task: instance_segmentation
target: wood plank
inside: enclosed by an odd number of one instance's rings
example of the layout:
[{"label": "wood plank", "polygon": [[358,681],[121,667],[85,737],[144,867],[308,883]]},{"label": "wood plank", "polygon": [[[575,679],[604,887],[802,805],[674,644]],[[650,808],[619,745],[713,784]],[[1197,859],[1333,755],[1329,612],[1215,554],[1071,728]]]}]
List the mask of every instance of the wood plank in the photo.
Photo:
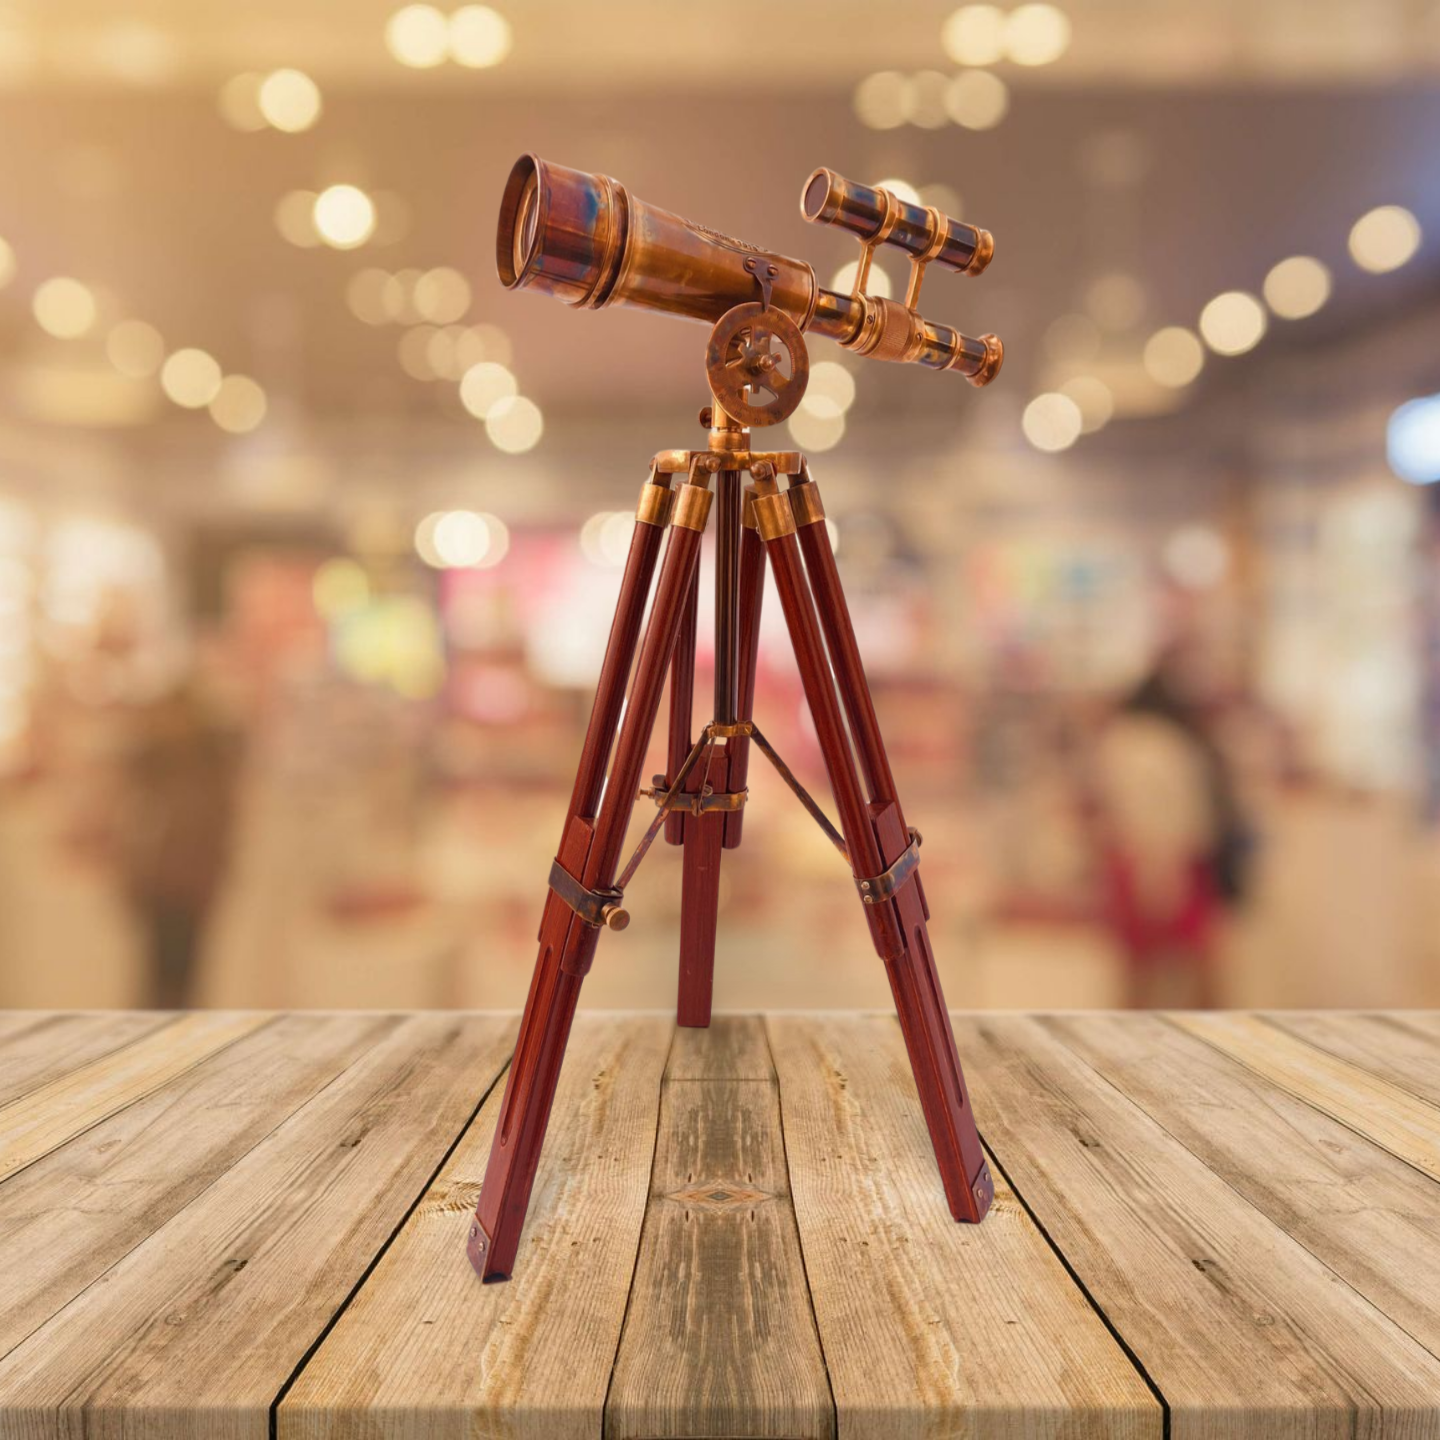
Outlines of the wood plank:
[{"label": "wood plank", "polygon": [[1173,1440],[1330,1439],[1430,1436],[1440,1424],[1440,1361],[1258,1210],[1036,1020],[1018,1016],[956,1018],[957,1041],[975,1080],[984,1134],[1007,1173],[1085,1287],[1169,1403]]},{"label": "wood plank", "polygon": [[[678,1029],[679,1057],[673,1049],[661,1099],[658,1141],[638,1263],[606,1410],[606,1435],[612,1440],[644,1440],[648,1437],[834,1436],[834,1408],[811,1308],[789,1189],[777,1091],[760,1017],[717,1017],[709,1030]],[[764,1078],[751,1078],[763,1062]]]},{"label": "wood plank", "polygon": [[199,1012],[182,1015],[137,1040],[33,1089],[0,1108],[0,1181],[10,1176],[112,1114],[148,1094],[239,1039],[272,1022],[273,1017],[263,1013]]},{"label": "wood plank", "polygon": [[1262,1016],[1231,1012],[1191,1013],[1170,1016],[1172,1023],[1241,1062],[1256,1073],[1379,1144],[1434,1179],[1440,1182],[1440,1108],[1405,1088],[1278,1028]]},{"label": "wood plank", "polygon": [[767,1026],[777,1070],[792,1190],[816,1316],[844,1440],[906,1440],[910,1437],[1159,1437],[1164,1423],[1161,1407],[997,1172],[995,1201],[983,1226],[957,1225],[949,1215],[897,1023],[892,1016],[770,1016]]},{"label": "wood plank", "polygon": [[125,1045],[175,1019],[165,1012],[9,1012],[0,1021],[0,1103],[5,1105],[28,1092]]},{"label": "wood plank", "polygon": [[343,1437],[468,1440],[484,1436],[596,1439],[635,1262],[654,1152],[661,1080],[673,1030],[669,1016],[580,1015],[574,1023],[513,1279],[482,1286],[464,1258],[466,1232],[482,1179],[500,1103],[498,1087],[382,1260],[277,1408],[278,1440],[339,1440]]},{"label": "wood plank", "polygon": [[1433,1353],[1440,1354],[1440,1188],[1407,1164],[1221,1053],[1152,1015],[1055,1016],[1041,1022],[1236,1190]]},{"label": "wood plank", "polygon": [[0,1436],[53,1437],[124,1440],[141,1430],[147,1439],[267,1440],[275,1399],[402,1220],[503,1066],[515,1037],[513,1017],[424,1014],[406,1017],[346,1071],[284,1122],[183,1210],[151,1235],[0,1362]]},{"label": "wood plank", "polygon": [[1363,1014],[1345,1012],[1267,1012],[1265,1018],[1272,1025],[1356,1065],[1436,1105],[1440,1105],[1440,1015],[1433,1012],[1378,1012]]},{"label": "wood plank", "polygon": [[286,1118],[401,1022],[394,1016],[349,1014],[330,1016],[286,1016],[239,1041],[15,1175],[0,1190],[0,1356],[9,1351],[201,1193]]},{"label": "wood plank", "polygon": [[774,1085],[776,1081],[762,1017],[747,1015],[715,1015],[708,1029],[676,1027],[665,1075],[666,1084],[684,1080],[755,1080]]}]

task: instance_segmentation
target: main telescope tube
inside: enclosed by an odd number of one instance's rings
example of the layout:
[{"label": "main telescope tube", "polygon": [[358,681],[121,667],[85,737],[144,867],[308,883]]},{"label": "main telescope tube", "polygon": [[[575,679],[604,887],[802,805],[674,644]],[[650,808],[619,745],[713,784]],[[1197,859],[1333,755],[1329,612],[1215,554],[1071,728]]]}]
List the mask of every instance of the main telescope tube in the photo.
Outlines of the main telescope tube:
[{"label": "main telescope tube", "polygon": [[[860,336],[866,315],[861,300],[820,287],[809,264],[727,237],[638,199],[611,177],[574,170],[525,154],[513,166],[502,199],[497,236],[497,269],[506,288],[536,288],[576,307],[595,308],[623,304],[713,323],[733,307],[759,298],[756,279],[745,267],[746,258],[756,254],[774,267],[771,300],[803,329],[848,344]],[[913,359],[930,369],[955,369],[979,385],[987,382],[998,368],[994,344],[915,317],[924,339]]]}]

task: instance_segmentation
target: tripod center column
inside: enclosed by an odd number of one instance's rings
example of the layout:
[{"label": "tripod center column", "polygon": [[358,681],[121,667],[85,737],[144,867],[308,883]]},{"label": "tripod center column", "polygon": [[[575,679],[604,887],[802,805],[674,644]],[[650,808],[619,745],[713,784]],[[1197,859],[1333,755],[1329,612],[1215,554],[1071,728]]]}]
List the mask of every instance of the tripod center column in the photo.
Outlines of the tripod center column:
[{"label": "tripod center column", "polygon": [[[716,538],[715,661],[714,719],[721,723],[734,723],[739,717],[739,670],[738,633],[740,544],[743,508],[743,470],[722,468],[716,475],[717,519]],[[740,423],[727,415],[717,401],[713,405],[709,445],[713,452],[742,451],[748,448],[748,433]]]}]

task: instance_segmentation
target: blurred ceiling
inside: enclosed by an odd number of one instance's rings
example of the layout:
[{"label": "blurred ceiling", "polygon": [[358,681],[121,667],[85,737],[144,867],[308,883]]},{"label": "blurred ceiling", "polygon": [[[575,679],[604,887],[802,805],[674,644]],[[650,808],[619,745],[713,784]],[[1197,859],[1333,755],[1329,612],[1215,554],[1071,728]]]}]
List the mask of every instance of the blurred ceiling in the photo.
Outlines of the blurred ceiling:
[{"label": "blurred ceiling", "polygon": [[[867,0],[788,0],[782,5],[731,8],[634,0],[578,5],[571,0],[524,0],[505,11],[515,30],[514,55],[486,83],[507,92],[553,82],[592,89],[663,88],[689,91],[784,86],[792,92],[832,89],[881,64],[914,69],[937,64],[939,27],[954,5],[924,0],[878,6]],[[215,80],[235,69],[298,65],[322,81],[464,87],[463,75],[399,73],[382,42],[384,23],[396,5],[379,0],[131,0],[119,15],[114,0],[8,0],[0,19],[0,65],[13,78],[187,82]],[[1076,30],[1062,67],[1035,72],[1032,83],[1156,83],[1375,81],[1440,71],[1440,7],[1432,0],[1086,0],[1069,6]]]},{"label": "blurred ceiling", "polygon": [[[1295,251],[1320,256],[1336,273],[1336,298],[1321,316],[1277,332],[1267,345],[1328,337],[1431,291],[1440,228],[1440,4],[1432,0],[1195,0],[1080,0],[1067,6],[1074,37],[1062,60],[1039,69],[1000,65],[1012,102],[996,128],[865,127],[851,101],[857,84],[875,69],[955,71],[938,38],[950,6],[801,0],[735,13],[719,34],[715,7],[496,0],[514,26],[511,54],[493,69],[406,69],[384,47],[390,5],[372,0],[135,0],[119,19],[107,0],[11,0],[0,16],[0,232],[16,253],[16,279],[0,292],[0,355],[23,380],[4,403],[12,414],[42,415],[53,392],[132,443],[206,420],[168,406],[151,383],[116,399],[100,336],[54,341],[33,323],[29,298],[48,275],[75,275],[97,291],[106,323],[132,315],[262,381],[282,422],[435,427],[456,446],[483,444],[450,383],[413,380],[398,363],[399,327],[362,325],[345,301],[357,270],[455,266],[473,285],[468,321],[499,324],[511,337],[517,379],[556,429],[620,407],[689,419],[703,395],[703,329],[638,312],[574,313],[540,297],[505,294],[493,276],[494,215],[506,171],[521,150],[616,175],[644,199],[814,263],[823,284],[856,252],[853,242],[800,221],[798,188],[816,163],[871,181],[890,176],[950,189],[966,217],[995,231],[998,257],[982,279],[932,278],[922,308],[973,333],[994,328],[1008,343],[1007,370],[992,391],[977,394],[955,378],[862,364],[859,409],[885,422],[1014,418],[1036,388],[1056,381],[1051,322],[1097,306],[1096,283],[1119,276],[1130,285],[1124,315],[1099,323],[1100,363],[1135,372],[1144,337],[1163,324],[1193,324],[1204,301],[1225,288],[1257,290],[1269,266]],[[277,231],[275,208],[285,193],[345,182],[394,198],[403,219],[390,239],[349,251],[294,246]],[[286,65],[311,73],[324,95],[321,120],[305,133],[241,133],[223,120],[215,95],[235,73]],[[1357,215],[1382,202],[1408,205],[1430,237],[1419,261],[1392,276],[1365,276],[1346,260],[1346,235]],[[658,431],[640,447],[685,443],[689,435]]]}]

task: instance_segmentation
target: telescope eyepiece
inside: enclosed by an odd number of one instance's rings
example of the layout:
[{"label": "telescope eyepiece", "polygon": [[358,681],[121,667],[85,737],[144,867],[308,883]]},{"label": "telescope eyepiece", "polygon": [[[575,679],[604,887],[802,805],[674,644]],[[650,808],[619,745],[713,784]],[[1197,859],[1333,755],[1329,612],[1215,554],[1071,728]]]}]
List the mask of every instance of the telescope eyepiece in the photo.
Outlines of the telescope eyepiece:
[{"label": "telescope eyepiece", "polygon": [[893,244],[914,259],[932,261],[960,274],[978,275],[993,257],[993,239],[988,232],[942,214],[939,210],[905,201],[887,191],[853,182],[824,167],[813,172],[801,193],[801,213],[808,222],[838,225],[864,242]]}]

